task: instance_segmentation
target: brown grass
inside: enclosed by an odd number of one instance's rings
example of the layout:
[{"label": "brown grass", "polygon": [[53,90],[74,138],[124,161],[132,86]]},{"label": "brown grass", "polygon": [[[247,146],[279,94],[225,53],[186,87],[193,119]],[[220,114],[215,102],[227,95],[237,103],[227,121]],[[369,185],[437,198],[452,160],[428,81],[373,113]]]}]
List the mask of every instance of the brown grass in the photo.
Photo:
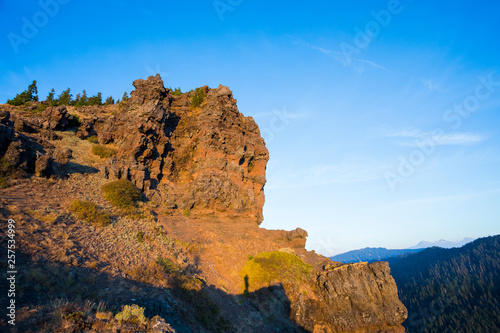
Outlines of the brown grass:
[{"label": "brown grass", "polygon": [[97,205],[89,201],[79,200],[73,200],[70,205],[69,208],[78,218],[86,221],[95,225],[103,227],[109,225],[111,221],[110,215],[100,210]]}]

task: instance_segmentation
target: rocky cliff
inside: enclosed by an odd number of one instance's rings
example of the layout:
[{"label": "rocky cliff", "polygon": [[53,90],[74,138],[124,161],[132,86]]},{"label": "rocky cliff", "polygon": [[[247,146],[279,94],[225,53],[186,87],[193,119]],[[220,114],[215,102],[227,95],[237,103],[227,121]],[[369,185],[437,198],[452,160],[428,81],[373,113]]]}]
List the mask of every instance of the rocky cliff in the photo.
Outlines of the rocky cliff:
[{"label": "rocky cliff", "polygon": [[269,156],[254,120],[239,113],[231,91],[226,87],[220,86],[216,89],[203,88],[206,98],[200,107],[191,107],[189,101],[192,93],[179,96],[172,95],[169,89],[164,88],[161,78],[157,75],[146,80],[137,80],[133,83],[136,88],[132,93],[130,99],[115,113],[107,117],[86,116],[84,109],[81,113],[82,129],[76,134],[82,139],[97,134],[98,141],[103,144],[114,142],[120,149],[118,155],[122,160],[109,160],[106,172],[112,178],[126,177],[130,179],[154,201],[166,203],[167,207],[184,209],[207,213],[217,212],[243,216],[253,216],[259,223],[263,220],[262,209],[264,202],[265,167]]},{"label": "rocky cliff", "polygon": [[[223,86],[213,89],[206,87],[183,94],[173,94],[158,76],[134,81],[135,88],[129,100],[111,106],[47,107],[38,103],[16,108],[4,105],[0,109],[0,175],[9,188],[1,190],[5,211],[15,212],[26,224],[22,240],[27,254],[79,267],[85,272],[106,271],[124,278],[121,284],[146,283],[145,289],[169,287],[183,292],[165,302],[176,313],[168,312],[165,304],[157,310],[144,302],[146,309],[162,316],[172,316],[171,326],[180,331],[226,331],[399,332],[408,312],[397,297],[396,286],[386,263],[339,264],[305,249],[307,231],[266,230],[258,227],[263,218],[265,171],[269,155],[254,119],[239,114],[231,90]],[[101,192],[101,185],[115,179],[127,179],[143,192],[144,198],[133,215],[112,207]],[[89,201],[111,217],[112,225],[96,231],[66,209],[75,199]],[[207,314],[185,293],[187,287],[218,310]],[[158,289],[158,296],[152,291],[141,296],[154,304],[165,292]],[[105,296],[114,302],[124,301],[119,292],[112,288]],[[41,243],[33,226],[51,230]],[[110,150],[110,157],[94,156],[96,147]],[[69,243],[62,261],[57,242]],[[191,322],[188,315],[189,307],[202,316]],[[205,96],[198,106],[192,102],[195,92]],[[302,274],[290,276],[300,265]],[[54,219],[45,217],[48,211],[56,215]],[[24,193],[30,200],[23,199],[19,193]]]}]

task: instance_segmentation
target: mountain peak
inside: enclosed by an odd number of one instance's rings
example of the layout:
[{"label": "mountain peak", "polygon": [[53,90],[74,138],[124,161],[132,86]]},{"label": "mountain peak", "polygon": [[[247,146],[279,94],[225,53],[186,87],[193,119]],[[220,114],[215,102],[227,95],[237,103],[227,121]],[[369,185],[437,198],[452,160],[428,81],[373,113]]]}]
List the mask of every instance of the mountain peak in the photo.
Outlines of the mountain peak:
[{"label": "mountain peak", "polygon": [[462,240],[457,242],[452,242],[442,239],[433,242],[423,241],[420,242],[416,245],[412,247],[407,248],[410,249],[422,249],[435,246],[445,248],[451,248],[460,247],[475,240],[474,238],[467,237]]}]

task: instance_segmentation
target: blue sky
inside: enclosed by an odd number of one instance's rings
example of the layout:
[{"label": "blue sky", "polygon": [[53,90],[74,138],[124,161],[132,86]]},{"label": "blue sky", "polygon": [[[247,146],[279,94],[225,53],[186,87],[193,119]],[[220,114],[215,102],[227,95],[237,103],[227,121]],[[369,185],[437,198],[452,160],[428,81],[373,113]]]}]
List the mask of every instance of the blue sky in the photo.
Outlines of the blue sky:
[{"label": "blue sky", "polygon": [[499,138],[500,80],[499,5],[490,1],[464,2],[394,1],[312,1],[305,3],[233,0],[207,1],[149,1],[147,5],[134,1],[110,1],[43,0],[27,2],[0,1],[0,103],[26,88],[36,78],[41,99],[54,87],[58,94],[69,86],[74,94],[84,89],[90,94],[98,92],[118,98],[126,91],[130,93],[133,80],[160,73],[167,87],[180,87],[183,91],[207,84],[212,87],[222,84],[232,88],[242,114],[253,117],[259,125],[270,152],[267,177],[263,227],[274,229],[305,228],[309,233],[307,248],[328,255],[368,246],[409,247],[423,240],[459,240],[465,237],[480,237],[499,233],[500,200],[500,142]]}]

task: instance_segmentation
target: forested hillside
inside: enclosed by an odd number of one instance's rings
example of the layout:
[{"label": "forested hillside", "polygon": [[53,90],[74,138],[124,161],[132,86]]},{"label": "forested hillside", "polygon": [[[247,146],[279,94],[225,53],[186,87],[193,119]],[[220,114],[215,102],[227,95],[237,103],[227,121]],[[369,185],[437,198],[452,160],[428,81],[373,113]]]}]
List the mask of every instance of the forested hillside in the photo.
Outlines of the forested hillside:
[{"label": "forested hillside", "polygon": [[409,315],[404,325],[408,332],[500,332],[500,235],[479,239],[460,248],[450,249],[430,248],[403,258],[394,258],[390,259],[391,272],[397,283],[400,299],[408,309]]},{"label": "forested hillside", "polygon": [[344,263],[357,262],[361,262],[365,261],[369,262],[382,261],[386,260],[389,258],[404,255],[408,253],[415,253],[420,251],[423,249],[388,249],[380,247],[381,248],[373,248],[367,247],[363,249],[355,250],[340,254],[330,257],[331,260],[340,262]]}]

